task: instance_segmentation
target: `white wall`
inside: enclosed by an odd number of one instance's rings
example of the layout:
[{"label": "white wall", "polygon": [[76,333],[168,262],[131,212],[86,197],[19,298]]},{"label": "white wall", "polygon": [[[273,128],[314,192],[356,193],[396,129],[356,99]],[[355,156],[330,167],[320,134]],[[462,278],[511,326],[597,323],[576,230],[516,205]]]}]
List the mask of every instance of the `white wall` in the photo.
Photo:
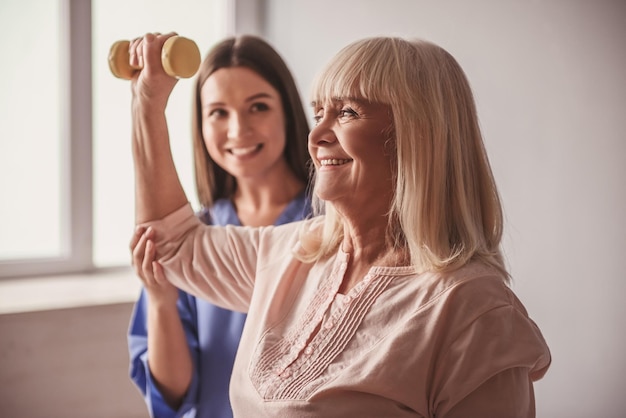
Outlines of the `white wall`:
[{"label": "white wall", "polygon": [[536,384],[538,417],[622,417],[626,408],[626,339],[623,321],[626,316],[625,290],[626,266],[626,1],[554,0],[548,1],[472,0],[425,1],[421,0],[315,0],[265,0],[264,35],[279,49],[294,70],[305,95],[316,72],[341,47],[358,38],[379,34],[427,38],[450,51],[465,69],[475,91],[488,151],[503,199],[507,219],[505,249],[515,281],[513,287],[543,331],[553,353],[553,364],[545,378]]}]

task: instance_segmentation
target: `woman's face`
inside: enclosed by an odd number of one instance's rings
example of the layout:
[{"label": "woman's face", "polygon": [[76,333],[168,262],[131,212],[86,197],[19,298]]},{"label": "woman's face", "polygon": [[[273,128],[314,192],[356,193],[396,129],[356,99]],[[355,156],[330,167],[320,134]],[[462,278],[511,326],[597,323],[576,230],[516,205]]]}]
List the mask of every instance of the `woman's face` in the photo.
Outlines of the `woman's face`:
[{"label": "woman's face", "polygon": [[244,67],[221,68],[210,75],[201,88],[202,120],[202,131],[205,144],[212,159],[225,170],[238,179],[262,176],[278,166],[277,162],[282,161],[286,140],[286,123],[280,95],[266,80],[250,69]]},{"label": "woman's face", "polygon": [[320,103],[314,103],[314,111],[316,124],[309,136],[309,151],[317,170],[315,190],[319,198],[323,200],[337,202],[343,201],[349,205],[365,204],[372,200],[387,199],[394,189],[392,162],[396,159],[391,142],[392,118],[389,106],[356,99],[340,98]]}]

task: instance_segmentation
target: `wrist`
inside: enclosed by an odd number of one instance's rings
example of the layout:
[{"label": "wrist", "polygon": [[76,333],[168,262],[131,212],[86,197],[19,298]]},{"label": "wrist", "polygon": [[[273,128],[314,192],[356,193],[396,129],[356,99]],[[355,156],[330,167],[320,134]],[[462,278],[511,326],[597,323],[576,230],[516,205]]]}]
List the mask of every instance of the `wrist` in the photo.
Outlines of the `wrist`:
[{"label": "wrist", "polygon": [[151,312],[156,315],[170,315],[177,312],[177,298],[167,297],[158,297],[155,295],[148,293],[149,303],[148,305]]},{"label": "wrist", "polygon": [[143,95],[133,95],[131,104],[133,112],[138,115],[143,116],[153,116],[157,114],[165,115],[165,110],[167,106],[168,98],[158,98],[150,97]]}]

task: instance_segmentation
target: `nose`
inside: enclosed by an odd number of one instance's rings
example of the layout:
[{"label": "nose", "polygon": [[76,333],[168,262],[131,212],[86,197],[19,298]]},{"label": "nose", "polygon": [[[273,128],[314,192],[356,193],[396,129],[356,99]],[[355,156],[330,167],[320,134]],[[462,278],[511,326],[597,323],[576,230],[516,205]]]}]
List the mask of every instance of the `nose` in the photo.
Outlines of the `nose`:
[{"label": "nose", "polygon": [[321,119],[313,128],[310,132],[308,139],[309,147],[317,147],[331,144],[337,141],[335,134],[330,125],[329,122],[324,120],[325,119]]},{"label": "nose", "polygon": [[228,123],[228,135],[229,139],[238,139],[244,137],[248,135],[252,132],[252,127],[250,123],[247,118],[243,115],[238,113],[231,113]]}]

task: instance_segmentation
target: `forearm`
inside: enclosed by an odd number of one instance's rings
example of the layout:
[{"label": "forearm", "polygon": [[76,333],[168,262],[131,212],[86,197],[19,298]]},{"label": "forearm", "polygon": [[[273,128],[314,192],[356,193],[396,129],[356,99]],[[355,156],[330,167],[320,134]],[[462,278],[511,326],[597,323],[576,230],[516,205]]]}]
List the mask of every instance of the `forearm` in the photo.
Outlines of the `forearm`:
[{"label": "forearm", "polygon": [[176,307],[172,310],[166,310],[157,306],[150,306],[148,312],[148,362],[151,375],[166,402],[175,410],[179,407],[191,383],[193,370],[193,364],[182,323]]},{"label": "forearm", "polygon": [[133,125],[132,140],[135,174],[136,224],[162,218],[185,204],[187,199],[177,174],[170,148],[168,131],[164,105],[151,105],[149,99],[134,98],[132,106]]}]

